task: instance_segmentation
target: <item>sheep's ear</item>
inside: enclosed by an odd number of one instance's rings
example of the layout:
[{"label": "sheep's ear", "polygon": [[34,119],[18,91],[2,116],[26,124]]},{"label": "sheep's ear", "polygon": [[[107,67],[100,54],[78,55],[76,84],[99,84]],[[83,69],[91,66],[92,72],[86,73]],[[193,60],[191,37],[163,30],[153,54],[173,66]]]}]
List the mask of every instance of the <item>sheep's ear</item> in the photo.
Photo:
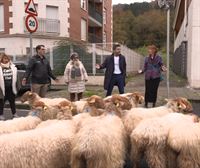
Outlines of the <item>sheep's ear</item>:
[{"label": "sheep's ear", "polygon": [[117,102],[116,107],[119,107],[121,105],[118,103]]},{"label": "sheep's ear", "polygon": [[43,109],[44,110],[46,111],[47,110],[47,106],[44,106]]},{"label": "sheep's ear", "polygon": [[95,103],[95,98],[93,98],[88,102],[91,103]]},{"label": "sheep's ear", "polygon": [[167,99],[163,99],[167,102],[171,101],[171,99],[169,99],[165,98]]},{"label": "sheep's ear", "polygon": [[72,105],[71,104],[70,110],[72,111],[74,109]]},{"label": "sheep's ear", "polygon": [[186,109],[186,105],[183,103],[178,103],[178,108],[182,109]]},{"label": "sheep's ear", "polygon": [[34,94],[31,92],[29,92],[28,95],[31,96]]}]

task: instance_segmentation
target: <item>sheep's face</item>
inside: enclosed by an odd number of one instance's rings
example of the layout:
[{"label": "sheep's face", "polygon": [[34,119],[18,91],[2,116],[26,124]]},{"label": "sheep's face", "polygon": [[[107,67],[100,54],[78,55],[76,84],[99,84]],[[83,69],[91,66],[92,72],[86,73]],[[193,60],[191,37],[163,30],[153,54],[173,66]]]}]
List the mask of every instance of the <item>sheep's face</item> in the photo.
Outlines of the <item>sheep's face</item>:
[{"label": "sheep's face", "polygon": [[119,105],[118,103],[117,105],[112,102],[110,102],[106,104],[105,109],[105,114],[109,114],[116,115],[120,117],[122,117],[122,111],[116,106],[120,106]]},{"label": "sheep's face", "polygon": [[86,99],[88,100],[86,100],[89,106],[93,106],[97,108],[101,108],[101,109],[105,108],[105,103],[103,99],[99,96],[95,95],[92,96],[88,98]]},{"label": "sheep's face", "polygon": [[136,107],[138,104],[142,104],[144,101],[144,97],[141,93],[137,92],[135,92],[127,96],[131,102],[132,100],[134,105],[135,103]]},{"label": "sheep's face", "polygon": [[132,108],[132,105],[128,99],[129,98],[123,97],[121,96],[116,94],[115,96],[114,94],[110,100],[110,102],[111,102],[117,106],[117,108],[119,108],[123,110],[128,110]]},{"label": "sheep's face", "polygon": [[194,110],[193,109],[191,103],[185,98],[180,97],[175,99],[170,100],[166,100],[169,102],[167,103],[175,112],[190,113]]},{"label": "sheep's face", "polygon": [[32,107],[35,113],[38,113],[35,115],[40,116],[40,114],[48,110],[48,107],[46,106],[44,102],[40,101],[37,101],[33,103]]},{"label": "sheep's face", "polygon": [[30,92],[32,91],[29,91],[25,92],[22,96],[20,100],[22,101],[20,102],[24,102],[23,103],[30,100],[34,100],[37,96],[36,93]]}]

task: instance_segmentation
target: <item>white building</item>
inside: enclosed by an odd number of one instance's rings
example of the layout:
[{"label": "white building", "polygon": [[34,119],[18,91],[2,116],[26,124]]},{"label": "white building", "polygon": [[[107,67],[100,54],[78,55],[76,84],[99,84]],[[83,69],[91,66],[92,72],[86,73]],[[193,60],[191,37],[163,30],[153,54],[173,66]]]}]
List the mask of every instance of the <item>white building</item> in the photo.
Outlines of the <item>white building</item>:
[{"label": "white building", "polygon": [[[184,44],[186,51],[185,65],[181,64],[183,70],[184,70],[190,86],[194,88],[200,88],[200,35],[200,0],[176,0],[175,3],[175,18],[173,27],[174,29],[174,33],[175,41],[174,45],[175,57],[177,52],[182,46]],[[184,54],[181,52],[179,52],[180,57],[178,58],[182,58]],[[182,60],[176,60],[179,61],[184,61]]]}]

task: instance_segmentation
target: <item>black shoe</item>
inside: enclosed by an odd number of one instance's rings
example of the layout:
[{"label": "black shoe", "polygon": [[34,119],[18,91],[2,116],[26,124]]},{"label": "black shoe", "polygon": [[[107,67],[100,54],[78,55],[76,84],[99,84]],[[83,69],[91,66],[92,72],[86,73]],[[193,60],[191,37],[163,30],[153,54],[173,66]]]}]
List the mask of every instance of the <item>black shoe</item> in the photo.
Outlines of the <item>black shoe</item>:
[{"label": "black shoe", "polygon": [[153,103],[152,107],[156,107],[156,103]]}]

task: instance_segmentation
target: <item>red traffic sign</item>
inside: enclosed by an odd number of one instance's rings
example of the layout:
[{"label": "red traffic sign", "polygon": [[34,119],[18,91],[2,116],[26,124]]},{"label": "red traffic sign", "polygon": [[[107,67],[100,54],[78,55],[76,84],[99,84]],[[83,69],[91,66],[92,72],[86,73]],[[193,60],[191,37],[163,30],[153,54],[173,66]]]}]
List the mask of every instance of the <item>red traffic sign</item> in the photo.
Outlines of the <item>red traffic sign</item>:
[{"label": "red traffic sign", "polygon": [[38,23],[36,18],[34,16],[30,15],[29,14],[26,18],[25,23],[27,30],[32,33],[36,31],[38,27]]},{"label": "red traffic sign", "polygon": [[31,15],[37,16],[38,14],[33,0],[29,0],[29,1],[26,7],[25,12]]}]

